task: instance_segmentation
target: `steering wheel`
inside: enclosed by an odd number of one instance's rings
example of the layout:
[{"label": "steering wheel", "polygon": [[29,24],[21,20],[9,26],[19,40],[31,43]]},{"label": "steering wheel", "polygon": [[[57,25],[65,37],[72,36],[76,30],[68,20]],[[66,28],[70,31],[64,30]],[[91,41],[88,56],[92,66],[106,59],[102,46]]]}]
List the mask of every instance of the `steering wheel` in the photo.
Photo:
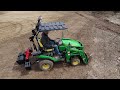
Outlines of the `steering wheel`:
[{"label": "steering wheel", "polygon": [[58,45],[61,45],[62,43],[60,38],[56,38],[55,41],[56,43],[57,41]]},{"label": "steering wheel", "polygon": [[55,42],[59,42],[61,39],[60,38],[56,38],[55,41]]}]

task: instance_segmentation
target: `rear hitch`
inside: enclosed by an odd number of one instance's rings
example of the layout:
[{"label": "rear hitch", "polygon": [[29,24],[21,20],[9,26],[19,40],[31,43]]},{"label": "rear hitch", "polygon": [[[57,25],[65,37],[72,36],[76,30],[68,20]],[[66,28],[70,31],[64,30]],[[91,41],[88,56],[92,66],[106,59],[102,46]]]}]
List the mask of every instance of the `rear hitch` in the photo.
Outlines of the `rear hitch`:
[{"label": "rear hitch", "polygon": [[26,61],[25,64],[25,69],[27,70],[31,70],[31,62],[30,61]]}]

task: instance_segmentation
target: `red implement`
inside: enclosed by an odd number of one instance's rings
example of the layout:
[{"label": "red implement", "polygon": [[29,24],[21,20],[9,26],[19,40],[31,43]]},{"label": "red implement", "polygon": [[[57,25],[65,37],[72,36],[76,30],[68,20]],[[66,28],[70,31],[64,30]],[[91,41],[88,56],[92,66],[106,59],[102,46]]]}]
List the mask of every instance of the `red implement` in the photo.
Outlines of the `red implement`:
[{"label": "red implement", "polygon": [[31,55],[30,49],[27,49],[25,52],[25,57],[26,55],[25,59],[28,60],[29,60],[29,58]]}]

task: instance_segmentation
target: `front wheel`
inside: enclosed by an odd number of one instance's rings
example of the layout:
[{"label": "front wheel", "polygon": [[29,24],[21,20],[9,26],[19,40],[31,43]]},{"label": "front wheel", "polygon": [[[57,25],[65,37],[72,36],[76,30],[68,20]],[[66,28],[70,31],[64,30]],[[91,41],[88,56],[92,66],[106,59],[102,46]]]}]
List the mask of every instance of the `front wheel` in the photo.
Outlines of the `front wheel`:
[{"label": "front wheel", "polygon": [[39,66],[40,70],[45,71],[51,70],[53,67],[53,62],[49,60],[43,60],[39,62]]},{"label": "front wheel", "polygon": [[75,57],[71,59],[71,65],[74,66],[80,65],[80,59],[77,57]]}]

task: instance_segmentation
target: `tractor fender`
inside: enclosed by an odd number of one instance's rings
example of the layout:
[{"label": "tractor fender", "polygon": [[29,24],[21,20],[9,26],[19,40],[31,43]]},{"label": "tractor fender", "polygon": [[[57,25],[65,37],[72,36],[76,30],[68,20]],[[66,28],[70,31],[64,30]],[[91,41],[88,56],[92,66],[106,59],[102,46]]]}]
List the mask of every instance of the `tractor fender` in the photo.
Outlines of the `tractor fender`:
[{"label": "tractor fender", "polygon": [[50,56],[44,55],[37,55],[39,56],[35,56],[39,59],[45,59],[50,60],[54,62],[55,62],[59,61],[55,58]]}]

